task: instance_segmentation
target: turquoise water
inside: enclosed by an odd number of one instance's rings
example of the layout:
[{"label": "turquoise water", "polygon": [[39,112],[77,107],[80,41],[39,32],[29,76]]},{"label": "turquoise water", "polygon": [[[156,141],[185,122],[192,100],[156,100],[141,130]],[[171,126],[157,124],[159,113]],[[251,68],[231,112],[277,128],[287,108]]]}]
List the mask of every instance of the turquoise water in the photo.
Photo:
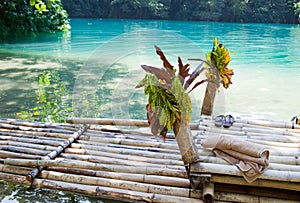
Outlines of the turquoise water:
[{"label": "turquoise water", "polygon": [[[212,49],[212,36],[216,37],[233,52],[231,66],[234,70],[233,85],[227,90],[220,89],[216,103],[215,113],[230,112],[238,112],[242,114],[253,115],[283,120],[287,120],[296,114],[300,114],[299,104],[300,92],[296,90],[300,85],[300,25],[217,23],[169,21],[113,20],[97,19],[71,19],[72,29],[70,33],[50,35],[43,35],[24,39],[14,38],[0,45],[1,66],[0,73],[0,87],[1,117],[14,117],[15,112],[30,107],[33,99],[33,92],[36,88],[36,76],[44,69],[58,69],[73,87],[73,105],[75,115],[80,116],[84,115],[92,117],[118,117],[129,118],[142,117],[143,107],[146,100],[142,96],[142,90],[135,90],[134,86],[143,76],[144,72],[139,68],[140,64],[161,65],[153,49],[154,44],[159,45],[175,65],[178,54],[194,67],[198,65],[186,59],[191,58],[204,58],[204,54]],[[192,95],[195,107],[193,116],[195,120],[200,110],[204,86]],[[95,114],[94,104],[98,98],[93,97],[96,91],[102,95],[110,95],[101,106],[101,113]],[[82,107],[81,103],[85,100],[89,101],[89,107]],[[84,98],[81,93],[85,92]]]},{"label": "turquoise water", "polygon": [[[300,95],[300,54],[300,25],[251,24],[214,23],[198,22],[160,21],[85,19],[71,19],[72,30],[68,33],[21,38],[13,38],[0,45],[0,117],[7,117],[14,118],[16,113],[33,106],[35,102],[34,92],[37,88],[37,76],[45,70],[53,69],[58,70],[62,78],[72,90],[72,104],[75,116],[122,118],[145,118],[144,107],[147,99],[143,96],[143,90],[134,88],[138,81],[144,76],[144,72],[140,69],[140,64],[146,64],[160,66],[160,62],[154,51],[153,45],[158,45],[166,54],[172,63],[176,64],[176,57],[181,56],[184,61],[191,64],[194,69],[198,64],[187,58],[202,58],[212,47],[212,37],[215,36],[233,52],[230,66],[234,69],[233,84],[228,90],[220,89],[215,103],[215,114],[227,112],[236,112],[243,114],[259,116],[273,119],[288,120],[293,116],[300,113],[299,103]],[[9,198],[15,202],[27,198],[28,194],[47,194],[48,190],[38,190],[27,193],[25,189],[15,188],[5,196],[1,196],[3,202]],[[193,118],[198,119],[205,86],[192,93],[193,105]],[[81,202],[92,202],[96,200],[65,195],[58,192],[54,192],[53,202],[55,198],[64,199],[68,202],[74,201]],[[7,185],[2,184],[0,190],[6,190]]]}]

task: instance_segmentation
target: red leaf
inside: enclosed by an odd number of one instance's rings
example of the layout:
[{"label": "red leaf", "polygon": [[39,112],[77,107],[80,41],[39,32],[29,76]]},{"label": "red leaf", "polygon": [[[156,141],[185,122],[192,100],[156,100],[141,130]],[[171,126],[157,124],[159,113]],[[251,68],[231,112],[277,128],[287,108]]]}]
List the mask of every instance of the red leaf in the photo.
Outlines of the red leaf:
[{"label": "red leaf", "polygon": [[187,64],[183,65],[180,57],[178,57],[178,61],[179,73],[178,72],[179,78],[180,80],[182,84],[183,84],[186,77],[189,76],[189,72],[190,68],[189,69],[189,64]]},{"label": "red leaf", "polygon": [[160,48],[156,46],[154,46],[156,50],[156,52],[160,57],[160,58],[163,62],[163,66],[167,69],[173,70],[173,67],[169,62]]},{"label": "red leaf", "polygon": [[205,82],[207,82],[211,80],[209,79],[204,79],[206,80],[201,80],[201,81],[196,83],[193,87],[188,93],[189,93],[193,90],[198,86],[204,83]]},{"label": "red leaf", "polygon": [[191,84],[204,70],[204,68],[202,68],[202,66],[204,62],[202,62],[193,72],[190,76],[188,80],[186,82],[184,87],[185,91]]}]

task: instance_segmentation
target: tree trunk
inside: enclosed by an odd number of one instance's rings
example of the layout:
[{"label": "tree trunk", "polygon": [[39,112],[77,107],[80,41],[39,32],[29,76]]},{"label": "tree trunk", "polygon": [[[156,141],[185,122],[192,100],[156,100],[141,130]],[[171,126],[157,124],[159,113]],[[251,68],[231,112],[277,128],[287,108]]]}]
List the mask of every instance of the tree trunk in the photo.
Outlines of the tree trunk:
[{"label": "tree trunk", "polygon": [[192,133],[190,127],[186,125],[178,119],[177,119],[174,125],[174,131],[176,139],[179,149],[181,153],[182,159],[184,163],[186,166],[188,165],[196,162],[199,161],[198,149],[194,142]]},{"label": "tree trunk", "polygon": [[202,115],[212,115],[214,103],[217,88],[217,84],[213,82],[208,82],[205,93],[205,95],[202,107],[201,114]]}]

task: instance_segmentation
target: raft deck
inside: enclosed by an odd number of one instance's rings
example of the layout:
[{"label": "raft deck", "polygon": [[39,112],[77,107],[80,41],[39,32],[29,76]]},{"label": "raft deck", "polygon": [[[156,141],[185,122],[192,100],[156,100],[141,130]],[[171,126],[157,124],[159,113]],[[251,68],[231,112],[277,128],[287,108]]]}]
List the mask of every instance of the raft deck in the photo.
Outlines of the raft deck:
[{"label": "raft deck", "polygon": [[[198,148],[201,161],[198,173],[199,177],[199,187],[193,190],[189,180],[189,168],[183,165],[180,152],[174,135],[169,132],[165,143],[158,137],[151,135],[146,121],[132,120],[86,119],[69,119],[70,124],[58,124],[30,122],[8,119],[0,119],[0,179],[12,183],[68,191],[86,195],[131,202],[206,202],[210,201],[225,202],[300,202],[300,126],[289,122],[271,121],[255,119],[239,119],[229,128],[215,127],[212,117],[202,116],[199,123],[191,124],[192,133]],[[244,139],[267,146],[270,150],[270,164],[267,170],[254,182],[248,183],[244,180],[236,167],[217,157],[211,151],[201,147],[200,140],[210,136],[220,134]]]}]

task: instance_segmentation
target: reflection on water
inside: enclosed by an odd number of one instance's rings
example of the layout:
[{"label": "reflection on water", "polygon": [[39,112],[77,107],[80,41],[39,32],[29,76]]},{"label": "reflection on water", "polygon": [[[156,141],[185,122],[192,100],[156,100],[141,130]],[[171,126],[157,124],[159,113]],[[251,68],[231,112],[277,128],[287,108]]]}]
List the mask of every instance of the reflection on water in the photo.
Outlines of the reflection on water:
[{"label": "reflection on water", "polygon": [[103,200],[91,197],[88,197],[70,193],[60,191],[56,191],[48,189],[41,189],[33,188],[17,185],[9,184],[0,180],[0,203],[33,203],[31,202],[39,203],[91,203],[89,202],[98,203],[116,203],[121,201]]}]

